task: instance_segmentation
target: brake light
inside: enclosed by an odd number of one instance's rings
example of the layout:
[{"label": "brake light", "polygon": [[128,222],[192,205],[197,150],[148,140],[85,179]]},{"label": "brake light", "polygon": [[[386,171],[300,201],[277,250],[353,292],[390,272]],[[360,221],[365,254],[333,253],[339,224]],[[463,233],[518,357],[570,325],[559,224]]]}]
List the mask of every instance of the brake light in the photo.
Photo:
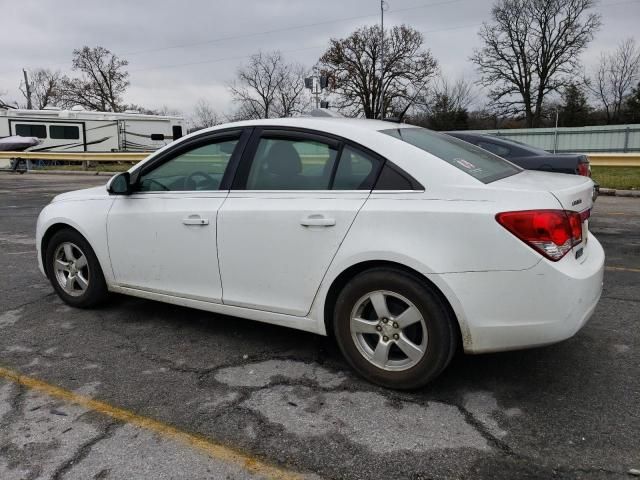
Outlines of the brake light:
[{"label": "brake light", "polygon": [[579,244],[582,240],[582,221],[580,213],[576,212],[560,210],[529,210],[525,211],[504,212],[496,215],[496,220],[511,233],[547,258],[553,261],[558,261],[575,245]]},{"label": "brake light", "polygon": [[578,175],[590,177],[591,175],[591,171],[589,162],[588,161],[586,162],[578,163],[577,169],[577,173]]}]

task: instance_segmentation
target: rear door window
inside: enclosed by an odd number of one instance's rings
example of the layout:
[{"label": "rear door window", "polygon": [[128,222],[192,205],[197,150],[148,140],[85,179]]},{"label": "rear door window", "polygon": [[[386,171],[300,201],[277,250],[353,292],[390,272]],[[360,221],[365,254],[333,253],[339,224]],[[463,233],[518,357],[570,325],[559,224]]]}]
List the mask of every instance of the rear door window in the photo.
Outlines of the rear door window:
[{"label": "rear door window", "polygon": [[454,137],[434,132],[421,128],[406,127],[383,130],[381,132],[417,147],[435,156],[484,183],[489,183],[518,173],[522,171],[519,167],[487,151]]},{"label": "rear door window", "polygon": [[350,146],[344,146],[336,172],[332,187],[335,190],[371,190],[378,174],[380,162],[364,152],[355,149]]},{"label": "rear door window", "polygon": [[290,138],[273,138],[265,137],[261,138],[250,168],[246,185],[246,190],[329,190],[331,176],[337,156],[338,150],[334,146],[318,141],[311,140],[303,137],[297,138],[293,133]]}]

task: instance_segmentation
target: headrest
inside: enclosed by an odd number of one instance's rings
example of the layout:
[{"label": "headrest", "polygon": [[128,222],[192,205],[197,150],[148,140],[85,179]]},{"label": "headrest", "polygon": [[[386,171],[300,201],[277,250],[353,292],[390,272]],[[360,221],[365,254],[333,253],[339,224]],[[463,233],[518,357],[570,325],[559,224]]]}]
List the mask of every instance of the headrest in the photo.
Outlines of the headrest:
[{"label": "headrest", "polygon": [[272,174],[282,176],[287,176],[298,175],[302,170],[302,164],[299,154],[290,142],[278,141],[273,145],[268,154],[265,163],[267,171]]}]

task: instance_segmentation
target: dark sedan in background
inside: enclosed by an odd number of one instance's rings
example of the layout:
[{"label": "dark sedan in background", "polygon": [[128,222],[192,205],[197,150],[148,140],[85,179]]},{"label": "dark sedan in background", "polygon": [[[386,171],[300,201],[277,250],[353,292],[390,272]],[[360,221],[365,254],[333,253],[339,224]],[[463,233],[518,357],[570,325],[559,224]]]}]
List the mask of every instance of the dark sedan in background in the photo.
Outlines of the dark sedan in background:
[{"label": "dark sedan in background", "polygon": [[588,157],[583,154],[555,154],[518,142],[497,137],[492,135],[462,132],[446,132],[447,134],[478,146],[508,160],[525,169],[546,171],[591,176],[591,172]]}]

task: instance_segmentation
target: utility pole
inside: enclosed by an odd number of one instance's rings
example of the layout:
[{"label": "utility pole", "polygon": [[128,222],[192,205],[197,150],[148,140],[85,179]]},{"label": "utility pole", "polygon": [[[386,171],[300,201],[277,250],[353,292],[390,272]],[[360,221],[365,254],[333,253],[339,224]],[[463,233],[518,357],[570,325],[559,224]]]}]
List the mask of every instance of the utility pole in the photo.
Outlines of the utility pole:
[{"label": "utility pole", "polygon": [[[323,90],[328,87],[328,76],[320,72],[317,67],[314,67],[313,72],[313,76],[304,79],[305,87],[311,91],[311,95],[314,97],[316,109],[323,108],[328,108],[328,102],[321,101],[320,98]],[[327,105],[327,107],[322,107],[323,103]]]},{"label": "utility pole", "polygon": [[314,95],[315,101],[315,108],[319,110],[320,98],[320,90],[318,68],[314,66],[314,89],[312,92],[313,97]]},{"label": "utility pole", "polygon": [[32,104],[31,91],[28,76],[27,70],[23,68],[23,72],[25,84],[25,89],[27,101],[27,109],[32,109]]},{"label": "utility pole", "polygon": [[384,121],[384,84],[383,80],[384,70],[384,12],[386,4],[384,0],[380,0],[381,24],[381,42],[380,65],[380,74],[379,97],[379,105],[380,119]]},{"label": "utility pole", "polygon": [[557,107],[555,110],[555,121],[554,142],[554,146],[553,153],[555,154],[557,149],[558,141],[558,131],[559,115],[559,111]]}]

